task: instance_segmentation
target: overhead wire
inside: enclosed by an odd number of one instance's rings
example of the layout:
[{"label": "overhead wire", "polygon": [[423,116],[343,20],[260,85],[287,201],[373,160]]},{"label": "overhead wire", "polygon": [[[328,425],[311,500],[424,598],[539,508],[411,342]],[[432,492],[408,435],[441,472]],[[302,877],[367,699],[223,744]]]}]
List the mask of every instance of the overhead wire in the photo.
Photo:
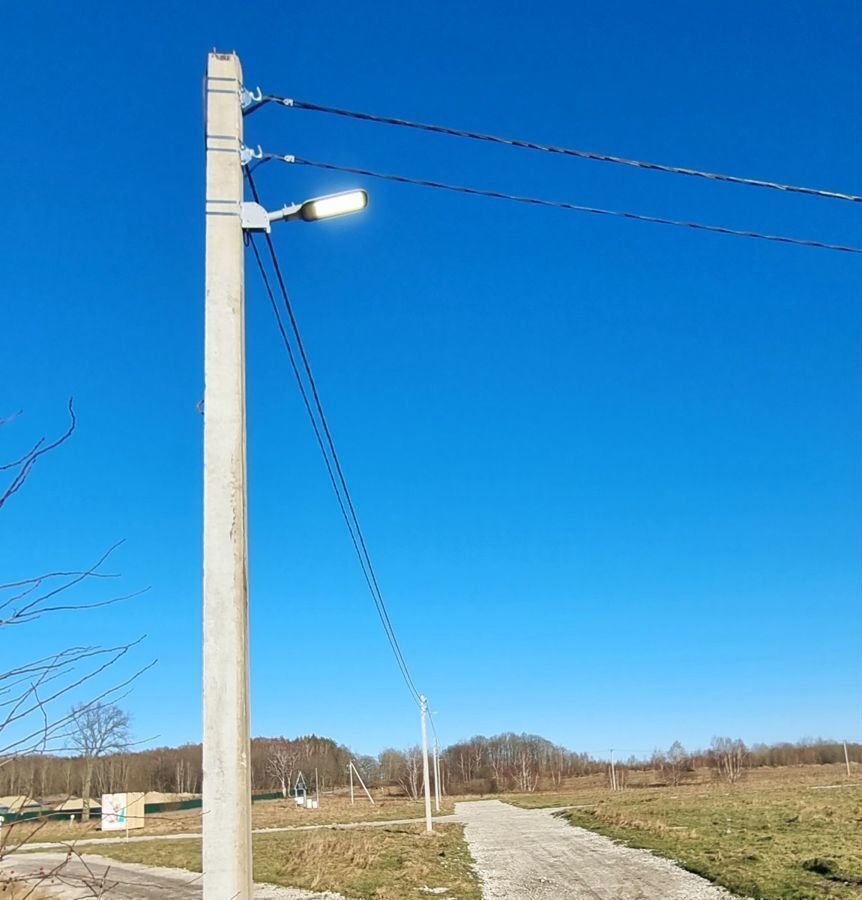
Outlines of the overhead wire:
[{"label": "overhead wire", "polygon": [[500,136],[485,133],[335,107],[272,94],[263,95],[260,105],[274,103],[285,107],[322,113],[347,118],[502,145],[563,156],[622,165],[630,167],[739,185],[750,186],[856,203],[862,202],[862,196],[848,193],[713,172],[686,167],[669,165],[642,160]]},{"label": "overhead wire", "polygon": [[[254,239],[254,235],[249,232],[249,241],[286,351],[332,485],[341,513],[346,525],[364,577],[388,641],[403,679],[415,703],[420,704],[420,695],[408,667],[393,627],[374,569],[322,405],[317,387],[271,237],[268,233],[264,235],[275,275],[306,377],[310,386],[316,417],[280,312],[277,305],[269,278]],[[259,203],[259,195],[251,171],[246,167],[246,176],[255,201]]]},{"label": "overhead wire", "polygon": [[341,172],[404,184],[543,207],[547,207],[596,215],[677,227],[726,235],[862,255],[862,247],[843,245],[782,235],[771,234],[692,221],[674,219],[625,211],[607,209],[566,202],[513,194],[387,173],[361,168],[302,158],[297,156],[263,153],[262,161],[273,160],[291,164]]},{"label": "overhead wire", "polygon": [[[420,695],[410,674],[389,616],[327,421],[270,235],[266,232],[265,240],[299,354],[311,391],[313,408],[261,257],[251,233],[249,239],[293,371],[334,491],[367,585],[402,676],[415,702],[421,706]],[[342,117],[575,158],[618,164],[641,169],[856,203],[862,202],[860,195],[737,176],[504,137],[495,135],[329,106],[276,95],[263,95],[261,101],[244,112],[247,116],[268,103]],[[264,153],[259,159],[258,166],[272,160],[428,188],[519,203],[684,228],[726,235],[862,255],[862,247],[851,246],[624,211],[614,210],[404,176],[287,155]],[[260,202],[250,166],[246,166],[246,173],[255,201]],[[429,719],[436,740],[438,734],[430,711]]]}]

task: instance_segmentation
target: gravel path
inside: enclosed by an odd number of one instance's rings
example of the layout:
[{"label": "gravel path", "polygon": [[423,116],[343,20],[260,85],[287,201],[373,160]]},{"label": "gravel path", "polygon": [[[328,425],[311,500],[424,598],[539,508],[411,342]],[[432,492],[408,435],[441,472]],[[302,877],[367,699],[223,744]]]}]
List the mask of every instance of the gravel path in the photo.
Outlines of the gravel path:
[{"label": "gravel path", "polygon": [[[0,867],[4,874],[25,875],[58,871],[58,875],[43,882],[43,889],[58,900],[74,900],[97,896],[86,885],[103,877],[108,900],[201,900],[202,894],[201,875],[181,869],[153,867],[115,861],[96,855],[87,854],[83,861],[74,858],[64,865],[66,853],[28,853],[5,859]],[[345,900],[340,895],[329,893],[318,893],[269,885],[255,885],[254,900]]]},{"label": "gravel path", "polygon": [[465,825],[465,833],[482,884],[484,900],[732,900],[731,894],[669,861],[655,856],[646,851],[627,848],[599,835],[570,825],[547,810],[523,810],[495,800],[460,803],[456,804],[456,815]]}]

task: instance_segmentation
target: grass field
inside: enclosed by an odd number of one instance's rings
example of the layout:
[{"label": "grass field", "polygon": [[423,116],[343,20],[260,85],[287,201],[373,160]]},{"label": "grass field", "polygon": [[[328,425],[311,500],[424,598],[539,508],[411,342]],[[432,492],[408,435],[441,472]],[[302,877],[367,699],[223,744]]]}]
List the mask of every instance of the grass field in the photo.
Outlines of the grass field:
[{"label": "grass field", "polygon": [[[253,828],[263,828],[416,818],[424,817],[424,802],[389,797],[380,791],[373,806],[363,797],[351,805],[348,797],[340,795],[322,795],[320,808],[314,810],[297,807],[293,801],[267,801],[256,803],[252,806]],[[13,826],[10,841],[27,843],[53,841],[74,842],[85,839],[117,838],[118,832],[101,832],[98,817],[87,823],[51,820],[23,822]],[[201,828],[201,810],[184,811],[148,816],[145,828],[129,832],[135,836],[164,834],[199,833]],[[449,814],[455,809],[452,798],[445,798],[442,804],[441,815]]]},{"label": "grass field", "polygon": [[734,786],[709,782],[660,788],[640,787],[612,793],[592,779],[559,793],[522,795],[500,798],[524,807],[575,806],[562,814],[570,823],[678,861],[685,868],[722,885],[741,896],[771,900],[859,900],[862,896],[862,785],[847,778],[843,766],[810,766],[797,768],[751,770]]},{"label": "grass field", "polygon": [[[438,895],[444,900],[481,900],[481,895],[460,825],[438,824],[432,836],[424,834],[423,826],[397,826],[254,835],[254,877],[256,881],[321,891],[332,890],[358,900],[423,900]],[[99,848],[99,853],[118,860],[201,871],[200,842],[179,840],[129,844],[114,844]]]}]

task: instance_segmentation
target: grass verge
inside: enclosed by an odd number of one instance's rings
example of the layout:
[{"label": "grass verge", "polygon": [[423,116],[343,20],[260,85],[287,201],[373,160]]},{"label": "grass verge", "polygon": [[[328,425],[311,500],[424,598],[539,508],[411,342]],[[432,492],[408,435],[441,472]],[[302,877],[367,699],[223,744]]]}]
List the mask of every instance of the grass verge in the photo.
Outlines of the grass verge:
[{"label": "grass verge", "polygon": [[[254,877],[256,881],[318,891],[333,891],[357,900],[426,900],[434,895],[446,900],[481,900],[481,893],[473,868],[473,862],[463,837],[462,825],[436,825],[434,836],[425,835],[421,826],[398,826],[259,835],[254,835]],[[107,845],[98,849],[99,853],[117,860],[201,871],[200,842],[179,840]],[[429,892],[434,888],[445,888],[445,892]]]},{"label": "grass verge", "polygon": [[862,791],[858,785],[845,782],[831,785],[811,783],[810,773],[788,769],[761,774],[732,786],[711,784],[629,790],[614,793],[594,790],[548,795],[529,795],[506,799],[525,807],[574,805],[559,814],[570,823],[672,859],[684,867],[742,896],[770,900],[859,900],[862,896]]},{"label": "grass verge", "polygon": [[[364,798],[351,805],[347,797],[323,795],[319,809],[306,809],[298,807],[293,800],[283,801],[266,801],[252,804],[252,828],[284,827],[419,818],[424,817],[424,802],[381,796],[375,797],[375,804],[371,805]],[[51,820],[33,820],[17,823],[9,828],[9,843],[58,842],[70,842],[122,837],[124,832],[101,832],[98,817],[87,823]],[[146,828],[133,830],[129,833],[135,837],[164,834],[199,833],[201,829],[201,810],[147,815]],[[444,798],[440,815],[451,814],[454,810],[453,798]]]}]

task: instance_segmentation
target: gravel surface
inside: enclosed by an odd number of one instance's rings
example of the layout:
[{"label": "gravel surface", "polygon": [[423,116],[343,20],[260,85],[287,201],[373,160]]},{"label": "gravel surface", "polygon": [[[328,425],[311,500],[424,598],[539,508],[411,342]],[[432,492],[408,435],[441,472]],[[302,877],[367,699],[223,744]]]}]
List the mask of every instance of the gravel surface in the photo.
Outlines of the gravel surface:
[{"label": "gravel surface", "polygon": [[475,861],[485,900],[733,900],[733,895],[667,860],[657,857],[646,851],[624,847],[604,837],[570,825],[547,810],[523,810],[495,800],[460,803],[456,804],[456,815],[465,825],[465,835]]},{"label": "gravel surface", "polygon": [[[42,885],[44,891],[60,900],[81,900],[98,896],[86,886],[103,877],[106,897],[112,900],[201,900],[202,892],[201,875],[186,870],[146,866],[120,862],[88,853],[83,859],[72,859],[63,865],[67,855],[62,853],[28,853],[5,859],[0,868],[6,874],[24,875],[59,871],[56,877],[46,879]],[[254,900],[345,900],[339,894],[320,893],[260,884],[255,886]]]}]

